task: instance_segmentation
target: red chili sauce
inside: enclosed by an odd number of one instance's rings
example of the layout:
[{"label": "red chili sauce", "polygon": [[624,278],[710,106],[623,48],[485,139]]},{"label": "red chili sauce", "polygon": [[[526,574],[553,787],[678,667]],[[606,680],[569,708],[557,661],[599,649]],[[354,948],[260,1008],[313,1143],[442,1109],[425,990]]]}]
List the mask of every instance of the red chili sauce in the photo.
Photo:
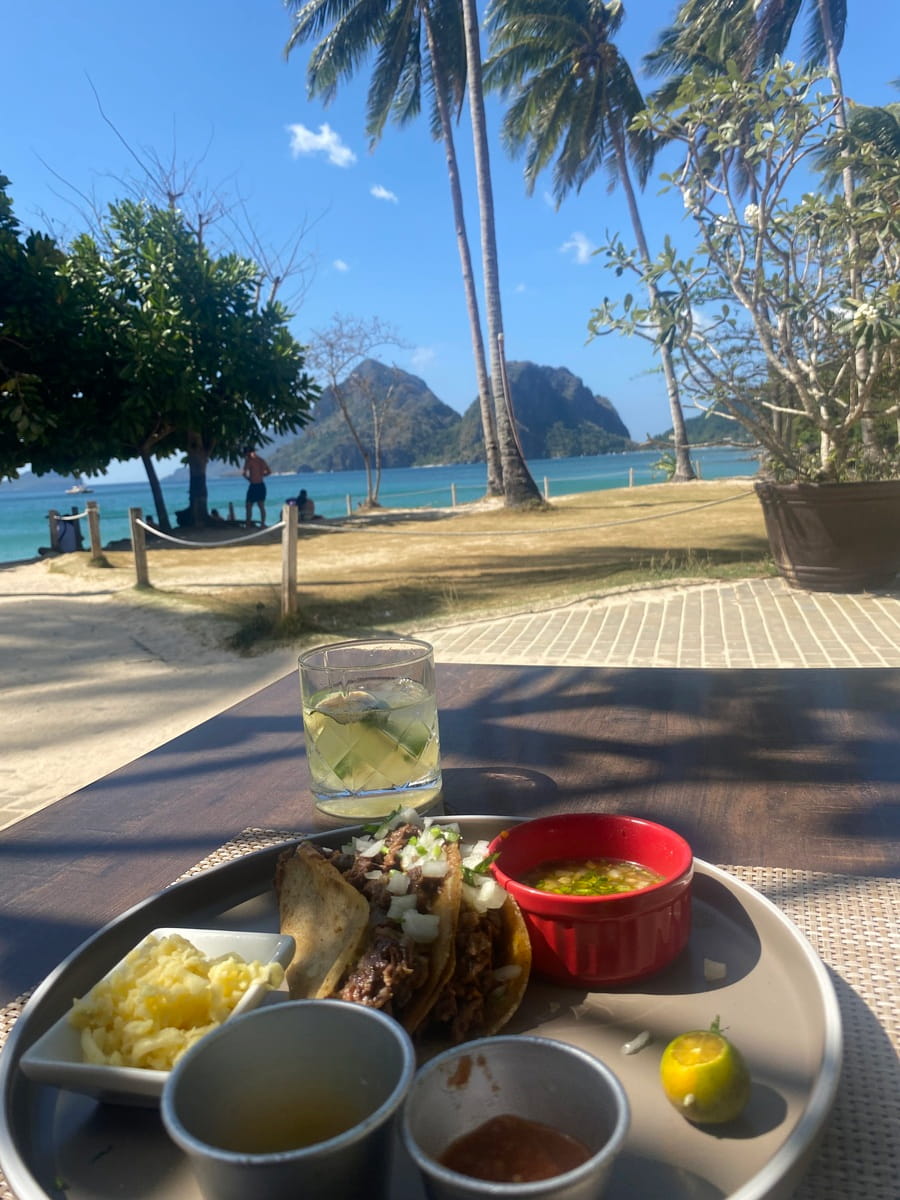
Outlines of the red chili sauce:
[{"label": "red chili sauce", "polygon": [[438,1160],[448,1169],[476,1178],[494,1182],[527,1182],[548,1179],[577,1167],[590,1157],[590,1151],[579,1141],[549,1126],[510,1114],[504,1114],[493,1118],[451,1143]]}]

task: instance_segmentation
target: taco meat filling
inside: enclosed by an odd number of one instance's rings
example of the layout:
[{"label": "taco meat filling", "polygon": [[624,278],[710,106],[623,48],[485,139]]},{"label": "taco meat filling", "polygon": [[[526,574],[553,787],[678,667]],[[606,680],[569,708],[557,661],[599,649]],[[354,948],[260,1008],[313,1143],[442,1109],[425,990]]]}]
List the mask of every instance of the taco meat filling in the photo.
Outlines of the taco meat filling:
[{"label": "taco meat filling", "polygon": [[375,929],[370,943],[338,992],[338,998],[385,1010],[391,1015],[395,1010],[401,1011],[409,1002],[416,989],[424,984],[428,976],[428,961],[408,936],[388,925],[381,925]]},{"label": "taco meat filling", "polygon": [[501,913],[496,908],[482,913],[464,905],[460,912],[455,944],[455,969],[452,977],[439,994],[430,1016],[431,1023],[443,1026],[454,1044],[463,1041],[484,1024],[488,997],[500,987],[494,973],[497,966],[502,962],[504,931]]},{"label": "taco meat filling", "polygon": [[[392,1015],[402,1012],[418,989],[425,985],[429,977],[430,955],[428,948],[414,941],[387,913],[392,897],[388,884],[390,870],[401,871],[401,854],[410,839],[421,834],[421,829],[405,823],[385,836],[383,850],[370,858],[341,851],[326,851],[325,855],[340,872],[346,881],[365,896],[372,909],[370,922],[372,929],[367,946],[337,992],[339,998],[383,1010]],[[417,912],[427,913],[432,910],[434,899],[442,883],[442,878],[424,877],[420,868],[413,867],[404,872],[409,879],[409,893],[415,895]]]}]

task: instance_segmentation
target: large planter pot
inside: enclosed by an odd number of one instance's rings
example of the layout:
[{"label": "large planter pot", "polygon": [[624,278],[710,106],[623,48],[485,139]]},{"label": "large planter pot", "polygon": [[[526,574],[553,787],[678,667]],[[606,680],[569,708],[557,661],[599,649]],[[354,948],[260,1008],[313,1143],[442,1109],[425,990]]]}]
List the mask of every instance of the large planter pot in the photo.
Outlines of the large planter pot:
[{"label": "large planter pot", "polygon": [[857,592],[890,586],[900,571],[900,480],[825,484],[805,483],[778,484],[760,481],[754,486],[762,507],[771,550],[778,571],[791,586],[814,591]]}]

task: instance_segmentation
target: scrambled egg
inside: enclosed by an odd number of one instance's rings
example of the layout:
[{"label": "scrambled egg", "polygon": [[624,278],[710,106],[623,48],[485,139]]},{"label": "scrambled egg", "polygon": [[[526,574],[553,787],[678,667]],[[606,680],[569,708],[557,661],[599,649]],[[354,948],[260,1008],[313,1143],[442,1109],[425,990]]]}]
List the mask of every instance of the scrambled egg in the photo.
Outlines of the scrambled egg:
[{"label": "scrambled egg", "polygon": [[70,1024],[81,1031],[83,1061],[96,1064],[168,1070],[189,1046],[224,1021],[231,1013],[252,983],[262,982],[275,989],[283,980],[283,969],[277,964],[246,963],[237,953],[208,959],[185,938],[174,934],[162,938],[150,937],[136,947],[110,975],[96,984],[82,999],[76,999],[69,1015]]}]

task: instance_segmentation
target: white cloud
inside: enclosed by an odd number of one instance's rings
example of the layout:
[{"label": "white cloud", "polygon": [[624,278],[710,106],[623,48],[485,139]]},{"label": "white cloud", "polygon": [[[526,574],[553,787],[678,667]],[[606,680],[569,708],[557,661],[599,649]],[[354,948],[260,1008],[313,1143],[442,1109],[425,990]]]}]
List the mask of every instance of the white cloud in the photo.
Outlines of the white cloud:
[{"label": "white cloud", "polygon": [[349,264],[345,260],[338,258],[333,261],[333,268],[340,272],[346,272],[350,270]]},{"label": "white cloud", "polygon": [[569,237],[571,238],[560,247],[560,253],[571,253],[575,262],[580,265],[588,263],[595,248],[586,235],[580,232],[575,232]]},{"label": "white cloud", "polygon": [[321,125],[317,133],[300,124],[291,124],[287,128],[291,138],[290,147],[293,157],[323,152],[333,166],[347,167],[356,162],[356,155],[350,148],[344,145],[340,135],[327,124]]},{"label": "white cloud", "polygon": [[370,189],[370,194],[377,199],[388,201],[395,204],[399,203],[397,195],[391,191],[379,184],[375,184]]},{"label": "white cloud", "polygon": [[415,348],[410,355],[410,364],[417,369],[421,369],[427,366],[435,360],[436,354],[433,348],[420,346]]},{"label": "white cloud", "polygon": [[521,282],[516,285],[514,290],[517,294],[521,294],[527,291],[526,283]]}]

